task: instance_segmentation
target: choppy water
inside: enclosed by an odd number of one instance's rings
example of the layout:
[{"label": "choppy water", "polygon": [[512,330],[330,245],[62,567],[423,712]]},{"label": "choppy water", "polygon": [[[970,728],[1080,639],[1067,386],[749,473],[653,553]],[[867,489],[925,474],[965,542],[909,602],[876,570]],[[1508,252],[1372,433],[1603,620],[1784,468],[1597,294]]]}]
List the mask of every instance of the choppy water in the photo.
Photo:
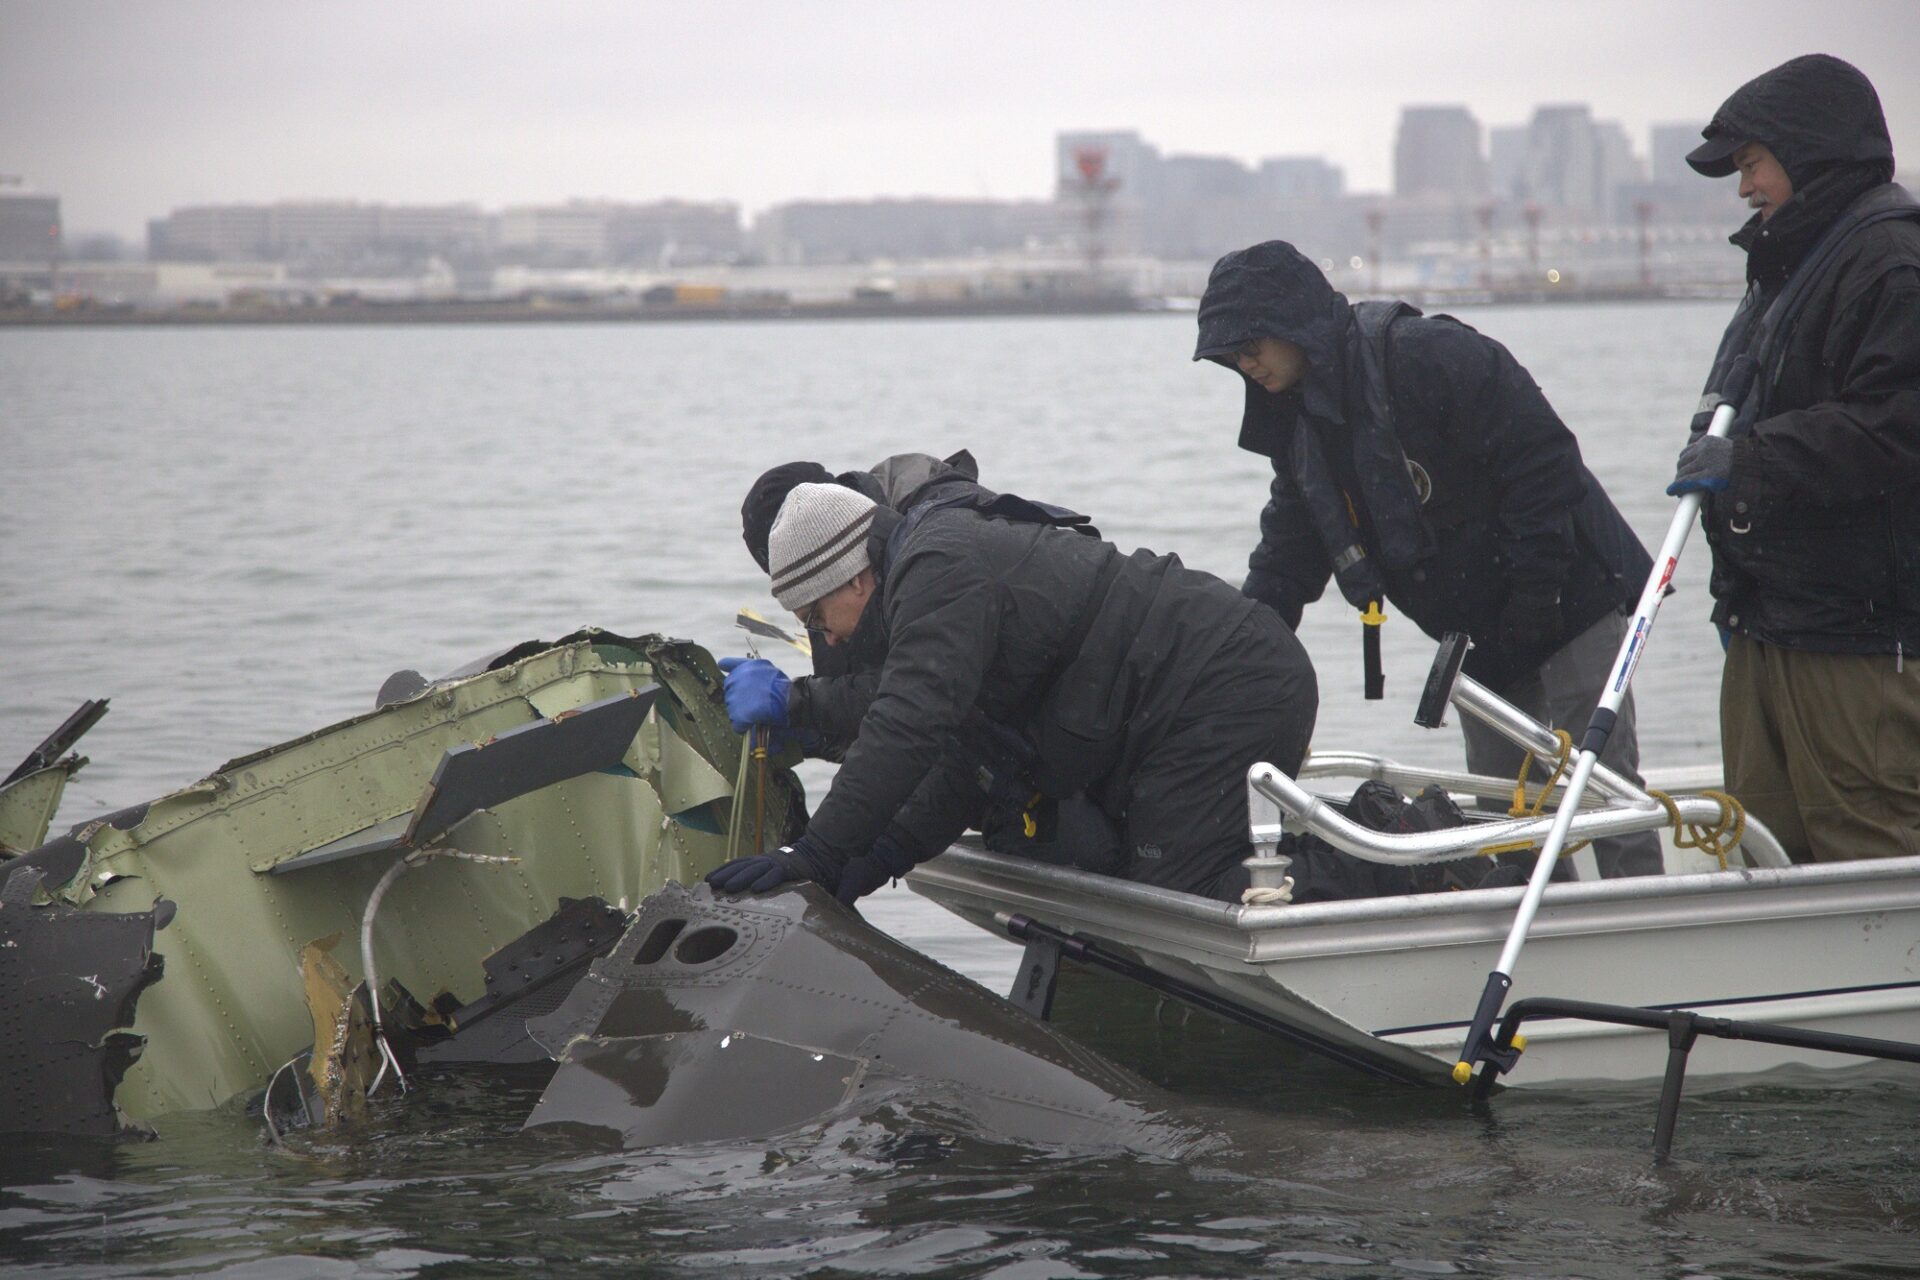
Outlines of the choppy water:
[{"label": "choppy water", "polygon": [[[737,499],[759,469],[799,455],[851,467],[903,449],[974,450],[988,483],[1090,510],[1115,542],[1164,549],[1237,579],[1264,493],[1263,462],[1232,448],[1240,396],[1226,372],[1190,362],[1191,316],[957,322],[29,332],[0,333],[0,759],[16,759],[86,696],[113,697],[61,815],[67,822],[173,789],[230,757],[363,710],[392,669],[446,670],[512,642],[594,623],[625,632],[661,630],[734,651],[737,606],[773,607],[737,536]],[[884,1113],[765,1143],[622,1155],[518,1130],[535,1085],[456,1075],[381,1110],[360,1138],[273,1152],[238,1110],[162,1118],[162,1142],[99,1150],[31,1143],[0,1154],[0,1262],[27,1274],[398,1275],[583,1270],[649,1274],[1218,1275],[1890,1276],[1920,1274],[1920,1077],[1888,1065],[1818,1079],[1787,1073],[1694,1087],[1683,1113],[1677,1162],[1657,1171],[1648,1157],[1654,1093],[1642,1087],[1506,1095],[1480,1117],[1452,1093],[1401,1093],[1091,980],[1063,991],[1065,1026],[1193,1101],[1196,1121],[1228,1141],[1183,1160],[1007,1147],[954,1131],[938,1112]],[[1589,462],[1649,544],[1671,509],[1661,492],[1726,305],[1477,309],[1465,317],[1519,354],[1579,435]],[[1387,627],[1388,702],[1361,702],[1357,637],[1347,610],[1323,604],[1302,627],[1323,679],[1319,746],[1365,747],[1436,765],[1458,762],[1456,738],[1410,725],[1431,648],[1404,620]],[[1643,751],[1653,766],[1713,760],[1718,649],[1705,622],[1704,555],[1695,545],[1640,676]],[[870,919],[987,984],[1005,990],[1018,953],[899,889],[875,895]]]}]

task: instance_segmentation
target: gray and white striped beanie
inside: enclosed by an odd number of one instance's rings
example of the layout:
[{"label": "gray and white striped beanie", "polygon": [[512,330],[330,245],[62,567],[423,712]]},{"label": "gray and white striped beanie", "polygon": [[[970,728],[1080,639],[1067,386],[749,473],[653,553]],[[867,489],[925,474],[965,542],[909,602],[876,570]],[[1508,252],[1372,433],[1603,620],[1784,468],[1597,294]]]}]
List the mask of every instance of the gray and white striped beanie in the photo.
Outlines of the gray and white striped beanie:
[{"label": "gray and white striped beanie", "polygon": [[866,543],[877,505],[865,496],[840,484],[804,483],[791,489],[772,525],[768,545],[768,559],[773,595],[783,608],[794,612],[848,583],[869,565]]}]

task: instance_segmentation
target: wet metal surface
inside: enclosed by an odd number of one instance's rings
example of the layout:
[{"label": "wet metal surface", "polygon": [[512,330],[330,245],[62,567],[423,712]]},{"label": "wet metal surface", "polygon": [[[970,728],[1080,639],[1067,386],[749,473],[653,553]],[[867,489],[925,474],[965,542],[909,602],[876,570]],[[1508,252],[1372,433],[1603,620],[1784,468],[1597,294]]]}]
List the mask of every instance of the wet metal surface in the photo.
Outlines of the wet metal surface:
[{"label": "wet metal surface", "polygon": [[648,899],[621,941],[591,969],[556,1012],[528,1023],[531,1034],[561,1065],[527,1125],[574,1124],[611,1131],[628,1147],[765,1136],[867,1109],[901,1096],[937,1096],[987,1134],[1085,1148],[1175,1149],[1197,1140],[1165,1115],[1170,1101],[1156,1089],[976,984],[892,940],[810,884],[761,897],[716,898],[707,887],[668,886]]},{"label": "wet metal surface", "polygon": [[114,1103],[112,1095],[145,1042],[130,1031],[140,993],[162,975],[163,963],[154,952],[154,934],[172,918],[172,905],[163,901],[141,913],[84,912],[57,902],[35,907],[33,899],[45,876],[41,867],[20,860],[0,864],[0,1132],[112,1136],[129,1128]]}]

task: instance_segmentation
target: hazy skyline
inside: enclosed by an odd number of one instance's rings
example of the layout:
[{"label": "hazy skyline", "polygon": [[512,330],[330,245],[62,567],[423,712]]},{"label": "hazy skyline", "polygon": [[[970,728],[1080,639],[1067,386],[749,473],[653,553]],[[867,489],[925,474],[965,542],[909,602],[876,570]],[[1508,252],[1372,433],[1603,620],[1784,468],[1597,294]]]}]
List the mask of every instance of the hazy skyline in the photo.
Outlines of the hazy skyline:
[{"label": "hazy skyline", "polygon": [[1858,64],[1878,87],[1903,168],[1920,146],[1920,11],[1905,0],[1755,0],[1739,5],[1573,0],[1353,0],[1345,5],[1034,0],[1021,6],[876,2],[679,4],[588,2],[545,6],[450,0],[293,6],[213,0],[125,4],[0,0],[0,171],[61,196],[68,230],[142,236],[145,221],[182,204],[310,198],[507,205],[575,197],[733,199],[750,213],[787,200],[915,195],[1044,199],[1052,193],[1052,136],[1064,130],[1133,128],[1162,151],[1261,157],[1318,153],[1345,169],[1350,190],[1387,191],[1398,111],[1406,104],[1464,103],[1484,125],[1522,124],[1540,102],[1587,102],[1599,118],[1621,120],[1642,153],[1649,123],[1703,120],[1740,83],[1795,54],[1826,51]]}]

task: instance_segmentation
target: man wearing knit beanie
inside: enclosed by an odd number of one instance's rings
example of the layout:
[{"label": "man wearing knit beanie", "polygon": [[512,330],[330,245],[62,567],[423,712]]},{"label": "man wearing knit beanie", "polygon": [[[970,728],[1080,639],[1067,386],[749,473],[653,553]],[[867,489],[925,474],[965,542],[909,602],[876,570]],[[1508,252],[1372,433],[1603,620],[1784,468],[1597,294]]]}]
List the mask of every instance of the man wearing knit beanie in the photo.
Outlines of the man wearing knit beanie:
[{"label": "man wearing knit beanie", "polygon": [[[1144,550],[1125,556],[1109,544],[1031,514],[1010,514],[1007,496],[982,491],[919,504],[904,515],[841,486],[802,482],[787,495],[768,537],[773,594],[831,646],[844,643],[875,609],[887,650],[877,685],[838,775],[800,838],[782,849],[734,860],[706,878],[721,893],[763,892],[795,879],[813,880],[848,902],[948,847],[983,812],[977,762],[959,745],[969,726],[984,720],[1027,745],[1036,791],[1046,799],[1092,801],[1119,835],[1119,871],[1136,881],[1236,901],[1247,880],[1246,769],[1261,760],[1293,773],[1304,757],[1318,700],[1311,664],[1286,624],[1218,579]],[[736,723],[785,726],[789,685],[768,663],[759,689],[737,689],[730,674],[727,705]]]},{"label": "man wearing knit beanie", "polygon": [[[865,495],[835,483],[802,482],[791,489],[783,501],[767,538],[768,567],[776,600],[797,616],[809,632],[820,632],[829,650],[847,644],[857,629],[876,588],[866,543],[879,505]],[[724,659],[726,704],[738,730],[753,726],[788,727],[792,682],[777,666],[763,659]]]},{"label": "man wearing knit beanie", "polygon": [[[868,497],[836,484],[804,483],[794,487],[783,504],[769,535],[769,571],[776,600],[812,627],[810,606],[826,597],[842,595],[870,565],[866,542],[878,505]],[[861,605],[870,593],[871,575],[866,574],[867,589],[858,593]],[[836,639],[843,640],[851,633],[851,626]],[[857,623],[859,612],[856,608],[850,620]]]}]

